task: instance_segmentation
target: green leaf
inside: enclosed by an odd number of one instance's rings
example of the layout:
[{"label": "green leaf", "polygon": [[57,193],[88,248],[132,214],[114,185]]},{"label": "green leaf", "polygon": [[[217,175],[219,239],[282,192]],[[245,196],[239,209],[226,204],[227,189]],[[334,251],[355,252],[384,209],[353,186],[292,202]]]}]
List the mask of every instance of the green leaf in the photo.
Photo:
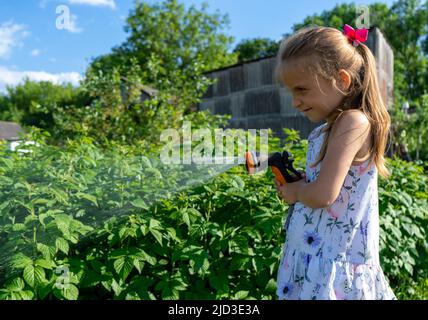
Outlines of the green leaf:
[{"label": "green leaf", "polygon": [[148,168],[152,168],[152,165],[150,161],[147,157],[143,156],[141,157],[142,163],[144,166],[144,167]]},{"label": "green leaf", "polygon": [[235,255],[232,259],[230,267],[231,270],[239,270],[243,271],[247,270],[250,259],[249,257]]},{"label": "green leaf", "polygon": [[186,224],[190,229],[191,225],[189,214],[187,210],[183,210],[182,213],[182,217],[185,224],[186,222]]},{"label": "green leaf", "polygon": [[128,257],[122,257],[114,261],[114,268],[117,273],[123,281],[124,281],[132,270],[134,266],[133,259],[132,259]]},{"label": "green leaf", "polygon": [[129,255],[129,249],[125,248],[122,248],[118,249],[111,251],[109,255],[109,259],[117,259],[123,257],[127,257],[125,256]]},{"label": "green leaf", "polygon": [[201,218],[203,217],[201,213],[201,212],[194,208],[187,208],[187,210],[192,216],[196,217]]},{"label": "green leaf", "polygon": [[135,258],[133,262],[135,267],[141,275],[141,273],[143,268],[145,264],[144,262],[136,258]]},{"label": "green leaf", "polygon": [[162,290],[161,296],[163,300],[178,300],[179,298],[179,291],[176,290],[169,287],[167,287]]},{"label": "green leaf", "polygon": [[42,283],[38,288],[37,293],[38,291],[38,297],[41,299],[45,299],[48,295],[50,293],[53,291],[53,288],[51,283]]},{"label": "green leaf", "polygon": [[400,239],[402,235],[400,229],[393,225],[391,225],[390,228],[391,232],[395,235],[397,239]]},{"label": "green leaf", "polygon": [[17,224],[13,224],[12,229],[12,230],[16,232],[18,231],[22,231],[26,229],[26,225],[21,223],[15,223]]},{"label": "green leaf", "polygon": [[255,257],[253,258],[252,259],[252,264],[256,272],[258,272],[262,270],[264,266],[264,259],[260,257]]},{"label": "green leaf", "polygon": [[248,296],[249,292],[250,291],[239,291],[235,294],[234,299],[238,300],[242,300],[246,298]]},{"label": "green leaf", "polygon": [[156,262],[156,258],[146,253],[143,249],[139,249],[139,251],[133,255],[133,257],[140,260],[140,261],[144,261],[147,262],[152,265],[155,265],[157,261]]},{"label": "green leaf", "polygon": [[231,178],[231,182],[233,186],[237,189],[242,190],[245,188],[245,184],[243,180],[239,176],[233,175],[229,178]]},{"label": "green leaf", "polygon": [[32,291],[26,290],[24,291],[20,291],[19,293],[22,299],[25,300],[32,300],[34,296],[34,293]]},{"label": "green leaf", "polygon": [[176,290],[180,291],[184,291],[187,290],[187,285],[183,280],[180,275],[175,275],[177,276],[174,276],[171,282],[171,286]]},{"label": "green leaf", "polygon": [[153,228],[157,229],[161,227],[161,223],[157,220],[152,218],[151,220],[150,218],[149,224],[149,228]]},{"label": "green leaf", "polygon": [[421,232],[419,227],[416,225],[412,225],[413,233],[415,235],[420,239],[423,239],[424,238]]},{"label": "green leaf", "polygon": [[37,250],[43,254],[44,258],[50,260],[53,255],[54,257],[56,250],[56,248],[52,247],[49,246],[39,242],[38,244],[37,242]]},{"label": "green leaf", "polygon": [[189,263],[191,267],[193,275],[195,272],[199,273],[204,274],[208,272],[210,264],[208,259],[209,257],[208,253],[205,251],[198,254],[192,256]]},{"label": "green leaf", "polygon": [[99,206],[97,200],[95,196],[87,194],[82,193],[78,193],[77,196],[81,199],[85,199],[91,202],[97,206],[97,207]]},{"label": "green leaf", "polygon": [[55,263],[49,260],[43,259],[36,259],[34,265],[42,267],[46,269],[51,269],[55,267],[56,267]]},{"label": "green leaf", "polygon": [[56,246],[56,251],[60,250],[61,251],[66,254],[68,254],[69,250],[69,245],[67,241],[63,238],[62,237],[58,237],[55,242]]},{"label": "green leaf", "polygon": [[11,263],[14,268],[17,268],[22,269],[28,266],[33,264],[33,260],[25,255],[21,253],[18,253],[12,258]]},{"label": "green leaf", "polygon": [[170,238],[171,239],[177,242],[181,242],[181,240],[177,237],[176,230],[173,228],[167,228],[166,230],[168,235]]},{"label": "green leaf", "polygon": [[163,245],[162,242],[162,235],[158,230],[150,228],[150,233],[154,236],[161,246]]},{"label": "green leaf", "polygon": [[8,170],[12,170],[13,166],[14,166],[14,162],[10,159],[4,158],[6,157],[1,157],[0,160],[7,168]]},{"label": "green leaf", "polygon": [[176,278],[170,279],[163,278],[159,283],[155,286],[156,290],[162,290],[161,292],[161,296],[163,300],[177,300],[180,298],[179,293],[180,290],[186,290],[186,286],[181,280]]},{"label": "green leaf", "polygon": [[60,299],[73,300],[77,300],[79,295],[79,291],[77,287],[74,285],[69,283],[63,286],[65,287],[61,289],[59,289],[55,287],[53,291],[56,297]]},{"label": "green leaf", "polygon": [[38,198],[40,199],[37,199],[33,202],[36,204],[42,204],[44,205],[49,203],[50,201],[50,200],[42,198]]},{"label": "green leaf", "polygon": [[404,267],[411,276],[413,273],[413,266],[408,263],[404,263]]},{"label": "green leaf", "polygon": [[274,279],[270,279],[266,286],[265,290],[270,293],[275,293],[276,291],[276,281]]},{"label": "green leaf", "polygon": [[29,265],[24,269],[23,273],[23,277],[27,284],[34,288],[36,286],[44,282],[46,282],[44,269],[38,266]]},{"label": "green leaf", "polygon": [[116,297],[120,295],[120,294],[123,290],[124,289],[120,286],[119,282],[118,284],[114,278],[112,281],[111,287],[113,290]]},{"label": "green leaf", "polygon": [[82,280],[79,284],[80,289],[81,288],[84,288],[93,287],[97,285],[103,280],[105,279],[105,277],[91,270],[88,270],[85,274]]},{"label": "green leaf", "polygon": [[21,300],[22,298],[22,297],[20,293],[22,292],[9,292],[10,296],[10,299],[8,300]]},{"label": "green leaf", "polygon": [[148,227],[145,225],[141,225],[140,228],[142,235],[145,236],[148,232]]},{"label": "green leaf", "polygon": [[105,289],[109,292],[111,292],[112,288],[112,283],[113,279],[109,279],[107,280],[101,282],[101,283]]},{"label": "green leaf", "polygon": [[6,285],[7,289],[13,291],[20,291],[24,289],[25,285],[24,281],[20,278],[14,278],[10,283]]},{"label": "green leaf", "polygon": [[137,199],[131,202],[131,204],[135,207],[143,209],[148,210],[149,208],[145,202],[143,202],[145,201],[141,199]]}]

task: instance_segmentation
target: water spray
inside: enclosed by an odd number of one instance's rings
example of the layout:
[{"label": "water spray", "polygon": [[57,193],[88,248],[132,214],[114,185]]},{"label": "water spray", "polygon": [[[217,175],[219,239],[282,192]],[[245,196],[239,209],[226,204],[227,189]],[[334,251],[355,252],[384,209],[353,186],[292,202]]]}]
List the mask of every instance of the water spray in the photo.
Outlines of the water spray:
[{"label": "water spray", "polygon": [[[40,256],[33,243],[44,244],[55,243],[55,239],[59,237],[66,239],[72,247],[84,249],[88,243],[95,241],[104,235],[98,231],[111,218],[120,219],[149,210],[154,204],[194,187],[202,185],[211,179],[239,165],[238,163],[213,164],[193,164],[165,165],[157,157],[153,158],[143,156],[127,159],[126,163],[118,159],[104,159],[96,164],[96,177],[86,183],[84,188],[80,187],[79,194],[72,190],[66,192],[75,204],[72,211],[67,205],[60,204],[52,210],[43,209],[41,204],[28,209],[15,205],[9,209],[2,208],[0,228],[0,276],[7,268],[9,276],[17,271],[10,270],[11,262],[15,254],[21,254],[34,260]],[[32,176],[27,178],[25,184],[39,190],[44,190],[52,187],[60,189],[63,184],[62,178],[52,172],[39,170]],[[72,236],[75,240],[71,241],[58,231],[57,227],[49,228],[60,215],[63,219],[61,228],[67,229],[67,225],[71,223],[81,223],[88,232]],[[27,229],[13,230],[22,225],[29,219],[34,219],[34,223],[41,221],[37,226],[37,232],[30,236],[33,230]],[[74,168],[66,179],[73,180],[83,174]],[[15,203],[21,198],[12,198],[11,202]]]},{"label": "water spray", "polygon": [[[71,241],[70,245],[83,249],[87,246],[88,241],[95,241],[104,234],[99,233],[99,228],[112,217],[122,218],[136,214],[142,210],[148,210],[154,203],[190,188],[202,185],[211,179],[235,167],[243,164],[250,175],[261,171],[270,166],[275,177],[281,184],[293,182],[301,179],[301,174],[292,167],[293,159],[289,153],[285,151],[281,154],[277,152],[269,156],[252,151],[248,151],[241,157],[219,157],[224,159],[213,158],[211,164],[192,164],[166,165],[157,159],[150,159],[144,156],[132,158],[125,163],[118,159],[104,159],[97,164],[97,178],[87,183],[87,188],[81,190],[89,194],[102,194],[106,199],[100,207],[87,205],[83,202],[79,202],[72,212],[59,206],[57,209],[67,221],[76,221],[93,230],[78,236],[75,241]],[[31,245],[31,239],[27,238],[24,232],[11,232],[0,224],[0,274],[10,265],[11,259],[16,253],[21,253],[32,259],[36,259],[39,254]],[[10,212],[14,222],[21,223],[33,216],[43,220],[42,224],[47,226],[55,222],[54,218],[58,213],[49,214],[35,206],[36,214],[29,215],[26,211],[19,208]],[[39,171],[27,181],[38,188],[48,188],[52,184],[61,186],[61,182],[58,177],[48,172]],[[50,243],[60,236],[57,229],[40,228],[34,240],[38,243]],[[73,171],[69,179],[77,178],[82,173]],[[122,195],[128,193],[133,193],[132,201]],[[291,215],[293,206],[290,206],[287,221]],[[142,190],[140,194],[135,194],[135,189]],[[9,219],[5,210],[3,218]],[[118,185],[124,187],[120,190],[116,190]],[[85,214],[79,214],[80,210],[85,210]],[[136,185],[143,186],[138,189]],[[99,192],[93,191],[100,188]]]}]

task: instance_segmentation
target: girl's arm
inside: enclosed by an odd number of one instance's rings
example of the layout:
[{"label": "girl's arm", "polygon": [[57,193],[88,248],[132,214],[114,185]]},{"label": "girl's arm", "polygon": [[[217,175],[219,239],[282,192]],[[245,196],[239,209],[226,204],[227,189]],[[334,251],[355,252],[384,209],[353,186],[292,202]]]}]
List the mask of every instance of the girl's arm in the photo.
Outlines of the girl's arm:
[{"label": "girl's arm", "polygon": [[298,201],[311,208],[322,208],[330,206],[337,198],[339,194],[349,170],[356,155],[363,145],[366,140],[370,138],[369,134],[370,124],[366,116],[360,110],[355,112],[345,112],[336,122],[333,126],[329,140],[326,154],[322,162],[319,175],[317,179],[310,183],[298,184],[296,197]]}]

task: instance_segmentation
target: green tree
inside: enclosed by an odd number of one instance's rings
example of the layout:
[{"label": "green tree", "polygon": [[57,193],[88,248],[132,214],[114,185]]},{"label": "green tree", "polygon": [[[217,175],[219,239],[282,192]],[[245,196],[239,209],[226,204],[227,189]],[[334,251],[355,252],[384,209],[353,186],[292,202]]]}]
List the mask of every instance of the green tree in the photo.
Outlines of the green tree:
[{"label": "green tree", "polygon": [[256,38],[254,39],[247,39],[243,40],[239,43],[237,45],[233,51],[235,53],[238,55],[238,61],[241,62],[250,60],[269,56],[276,55],[279,49],[280,42],[276,41],[266,38]]},{"label": "green tree", "polygon": [[67,105],[82,105],[87,100],[85,96],[80,94],[80,90],[74,87],[70,84],[57,85],[47,81],[37,82],[25,79],[24,83],[20,84],[15,87],[7,87],[7,93],[0,101],[0,119],[8,121],[14,121],[19,123],[24,126],[34,126],[49,130],[54,126],[54,114],[61,108]]},{"label": "green tree", "polygon": [[197,102],[206,90],[206,86],[201,84],[208,81],[203,75],[204,72],[236,63],[236,55],[227,52],[234,39],[221,32],[230,23],[227,15],[222,15],[218,12],[211,14],[207,12],[208,5],[204,2],[199,10],[193,5],[188,9],[176,0],[166,0],[158,4],[151,5],[143,2],[137,2],[135,8],[131,12],[126,23],[125,30],[129,35],[126,41],[118,47],[114,48],[111,54],[97,58],[91,66],[96,69],[110,70],[119,64],[129,64],[130,57],[136,58],[142,70],[152,70],[151,74],[147,72],[142,80],[147,84],[159,90],[166,90],[184,100],[189,107]]},{"label": "green tree", "polygon": [[[428,12],[427,1],[423,7],[420,0],[399,0],[391,7],[389,16],[384,28],[386,35],[394,50],[395,60],[403,64],[405,67],[400,67],[397,74],[399,78],[397,82],[404,82],[405,86],[401,87],[399,92],[406,100],[415,101],[420,99],[427,90],[427,81],[428,67],[427,63],[428,51],[424,51],[422,44],[427,37],[428,25]],[[400,30],[406,31],[404,32],[396,32]]]},{"label": "green tree", "polygon": [[[331,10],[324,11],[320,14],[316,14],[306,17],[302,23],[294,24],[292,28],[294,32],[303,27],[313,25],[334,27],[341,30],[345,24],[355,25],[355,22],[359,13],[357,15],[357,8],[355,3],[351,3],[347,4],[338,4]],[[373,28],[375,26],[385,31],[390,11],[389,7],[382,3],[374,3],[369,5],[370,19],[370,24]]]}]

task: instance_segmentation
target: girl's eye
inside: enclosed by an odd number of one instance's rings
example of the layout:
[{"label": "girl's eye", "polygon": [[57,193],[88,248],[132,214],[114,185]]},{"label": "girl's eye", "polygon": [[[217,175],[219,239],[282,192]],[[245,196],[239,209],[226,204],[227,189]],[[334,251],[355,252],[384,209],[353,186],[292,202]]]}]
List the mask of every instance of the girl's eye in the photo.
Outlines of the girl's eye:
[{"label": "girl's eye", "polygon": [[305,88],[296,88],[296,91],[301,94],[303,94],[307,92],[307,89]]}]

